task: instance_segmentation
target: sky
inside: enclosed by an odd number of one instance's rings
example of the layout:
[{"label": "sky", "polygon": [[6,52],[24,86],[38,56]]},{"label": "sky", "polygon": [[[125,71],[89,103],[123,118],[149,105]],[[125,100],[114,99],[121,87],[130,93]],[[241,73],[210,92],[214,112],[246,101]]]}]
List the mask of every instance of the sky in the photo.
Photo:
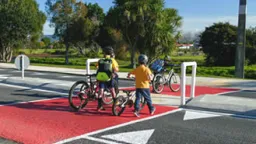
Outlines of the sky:
[{"label": "sky", "polygon": [[[237,26],[238,22],[239,0],[165,0],[165,8],[174,8],[178,10],[178,14],[183,18],[182,25],[181,29],[183,33],[190,32],[194,33],[202,31],[207,27],[211,25],[216,22],[229,22]],[[256,27],[256,0],[247,0],[247,16],[246,27],[248,28],[251,26]],[[103,8],[105,13],[106,13],[111,6],[113,6],[113,0],[83,0],[84,2],[89,3],[97,3]],[[49,27],[49,20],[44,25],[43,33],[46,35],[50,35],[54,33],[54,28]],[[45,12],[45,4],[46,0],[36,0],[38,3],[41,11]]]}]

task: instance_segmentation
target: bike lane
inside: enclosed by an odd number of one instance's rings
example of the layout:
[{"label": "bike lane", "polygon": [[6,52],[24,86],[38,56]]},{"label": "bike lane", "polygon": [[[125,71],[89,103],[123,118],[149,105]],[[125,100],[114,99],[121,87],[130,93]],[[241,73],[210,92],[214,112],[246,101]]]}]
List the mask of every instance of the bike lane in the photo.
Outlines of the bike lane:
[{"label": "bike lane", "polygon": [[[195,96],[198,96],[206,94],[218,94],[227,93],[236,92],[240,90],[241,89],[229,88],[216,87],[202,86],[195,86]],[[163,90],[160,94],[172,96],[181,96],[181,94],[180,90],[176,92],[171,91],[171,89],[167,86],[165,86]],[[190,97],[191,91],[191,87],[190,85],[186,85],[186,91],[185,95],[186,97]],[[135,90],[135,88],[133,87],[128,87],[124,89],[128,90]],[[150,90],[151,88],[151,94],[154,94],[153,88],[151,86]]]},{"label": "bike lane", "polygon": [[[112,116],[111,109],[111,105],[106,106],[106,111],[100,112],[96,112],[96,102],[89,102],[85,109],[79,112],[71,111],[69,107],[67,98],[59,98],[57,99],[49,100],[19,104],[17,104],[6,106],[1,106],[0,109],[1,116],[0,119],[0,137],[2,137],[23,143],[30,144],[52,143],[87,133],[98,130],[124,123],[139,119],[150,117],[147,107],[142,110],[140,118],[135,117],[132,112],[132,108],[127,108],[124,113],[120,117]],[[155,115],[159,114],[176,109],[178,109],[174,107],[162,106],[155,105],[157,109]]]},{"label": "bike lane", "polygon": [[[112,116],[111,109],[111,105],[106,106],[106,111],[100,112],[96,112],[96,102],[91,102],[87,105],[85,109],[79,112],[75,112],[70,109],[67,98],[55,98],[60,96],[53,93],[46,95],[46,92],[42,91],[34,91],[32,92],[28,89],[20,89],[15,90],[10,90],[11,95],[6,94],[7,103],[13,101],[19,97],[23,96],[23,103],[14,104],[10,105],[0,106],[0,111],[1,115],[0,120],[0,137],[10,139],[22,143],[38,143],[36,144],[45,143],[52,143],[93,132],[94,131],[102,130],[110,127],[135,121],[139,119],[145,119],[166,113],[172,111],[177,110],[177,107],[171,107],[165,106],[155,105],[157,109],[154,116],[150,116],[147,107],[144,108],[141,114],[141,118],[134,117],[133,112],[132,113],[133,108],[127,108],[123,114],[119,117]],[[34,102],[26,102],[34,99],[39,101]],[[3,91],[8,90],[7,88],[3,88]],[[32,94],[27,94],[29,90]],[[47,100],[43,100],[46,98],[51,98]]]}]

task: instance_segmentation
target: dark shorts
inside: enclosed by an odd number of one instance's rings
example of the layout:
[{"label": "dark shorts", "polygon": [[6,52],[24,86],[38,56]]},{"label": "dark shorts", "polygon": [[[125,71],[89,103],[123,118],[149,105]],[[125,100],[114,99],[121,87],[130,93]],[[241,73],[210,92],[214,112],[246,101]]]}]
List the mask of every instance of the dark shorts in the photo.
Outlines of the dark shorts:
[{"label": "dark shorts", "polygon": [[99,88],[102,89],[109,88],[113,88],[114,86],[114,81],[112,78],[110,81],[106,82],[99,82]]},{"label": "dark shorts", "polygon": [[114,78],[107,82],[99,82],[99,88],[103,89],[108,88],[113,88],[115,85],[115,83],[118,84],[118,76],[115,72],[116,76]]}]

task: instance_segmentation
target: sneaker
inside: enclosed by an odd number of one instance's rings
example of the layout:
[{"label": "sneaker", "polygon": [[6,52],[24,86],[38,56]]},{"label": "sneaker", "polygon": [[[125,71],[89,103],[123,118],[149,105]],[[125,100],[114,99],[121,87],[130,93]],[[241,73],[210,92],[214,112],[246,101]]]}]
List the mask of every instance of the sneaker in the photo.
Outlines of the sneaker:
[{"label": "sneaker", "polygon": [[135,111],[134,114],[136,117],[140,117],[139,112],[137,111]]},{"label": "sneaker", "polygon": [[151,110],[150,114],[153,115],[156,109],[155,106],[152,111]]},{"label": "sneaker", "polygon": [[99,108],[98,106],[97,111],[101,111],[106,109],[102,106],[100,107]]}]

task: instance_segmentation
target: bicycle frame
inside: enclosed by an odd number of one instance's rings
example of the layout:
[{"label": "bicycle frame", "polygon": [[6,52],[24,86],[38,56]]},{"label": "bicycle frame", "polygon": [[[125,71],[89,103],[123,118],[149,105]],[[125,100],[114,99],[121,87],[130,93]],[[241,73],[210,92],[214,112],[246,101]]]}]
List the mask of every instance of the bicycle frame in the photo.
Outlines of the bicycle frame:
[{"label": "bicycle frame", "polygon": [[165,68],[162,72],[162,73],[164,80],[164,84],[169,81],[174,72],[173,67],[171,67],[171,69],[168,74],[167,77],[167,79],[164,73],[166,70]]},{"label": "bicycle frame", "polygon": [[125,92],[127,96],[125,102],[122,103],[121,107],[125,107],[125,106],[129,100],[131,100],[134,96],[135,98],[135,93],[134,95],[135,91],[127,91]]}]

